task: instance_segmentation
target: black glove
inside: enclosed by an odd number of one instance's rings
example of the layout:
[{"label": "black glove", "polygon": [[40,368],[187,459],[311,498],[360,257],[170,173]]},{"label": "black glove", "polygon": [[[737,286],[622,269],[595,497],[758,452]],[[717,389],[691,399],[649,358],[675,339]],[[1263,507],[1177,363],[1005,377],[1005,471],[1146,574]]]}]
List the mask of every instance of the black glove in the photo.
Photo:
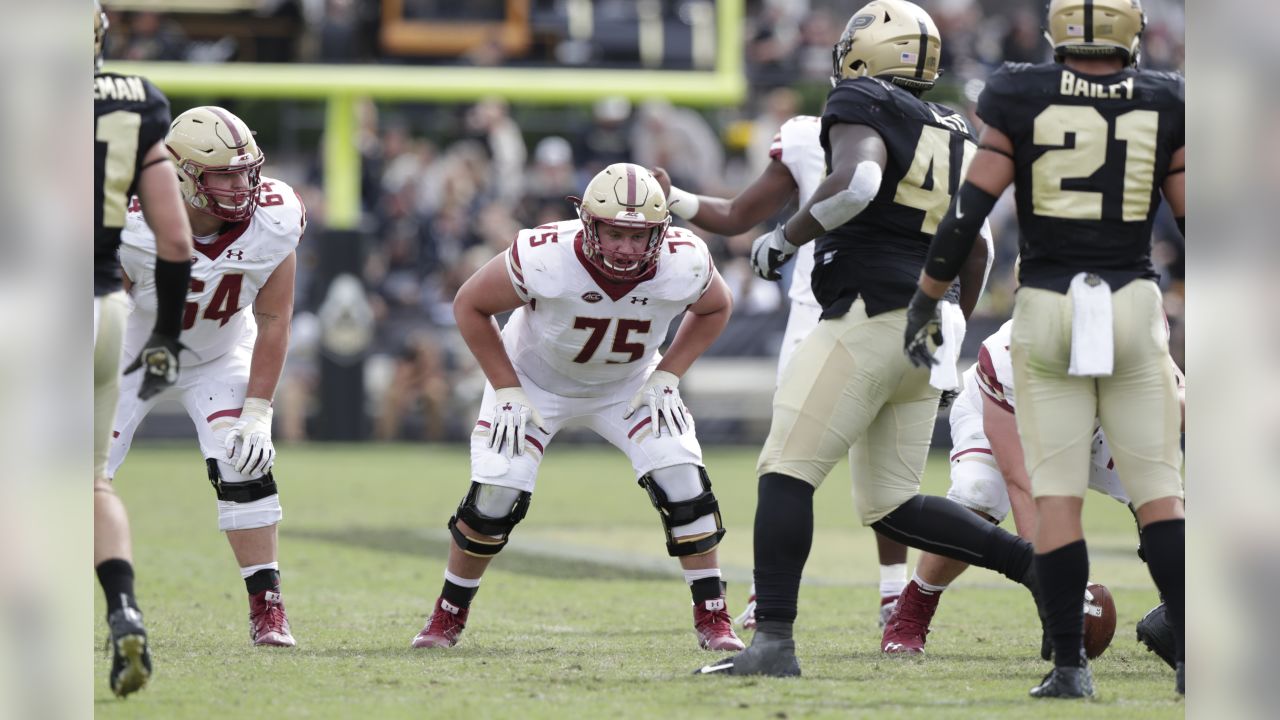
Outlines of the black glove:
[{"label": "black glove", "polygon": [[937,364],[937,360],[933,356],[933,351],[927,342],[932,339],[935,349],[943,343],[943,337],[941,329],[940,316],[937,308],[938,300],[929,297],[918,287],[907,309],[907,321],[904,336],[904,350],[910,361],[916,367],[927,368]]},{"label": "black glove", "polygon": [[182,346],[177,339],[152,332],[139,355],[125,370],[125,375],[144,367],[144,374],[138,394],[139,399],[147,400],[175,384],[179,373],[179,356]]},{"label": "black glove", "polygon": [[952,389],[953,390],[944,390],[940,396],[939,410],[945,410],[951,406],[960,393],[956,390]]}]

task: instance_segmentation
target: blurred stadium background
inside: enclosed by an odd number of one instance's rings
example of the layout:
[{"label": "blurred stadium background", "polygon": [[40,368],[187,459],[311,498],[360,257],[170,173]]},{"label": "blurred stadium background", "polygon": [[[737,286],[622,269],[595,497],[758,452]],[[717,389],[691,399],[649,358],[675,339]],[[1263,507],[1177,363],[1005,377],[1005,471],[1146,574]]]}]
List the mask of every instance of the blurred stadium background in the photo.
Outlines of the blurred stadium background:
[{"label": "blurred stadium background", "polygon": [[[566,195],[578,194],[595,171],[616,160],[667,167],[677,185],[702,194],[733,195],[768,163],[768,145],[781,123],[794,114],[820,114],[829,83],[830,49],[858,2],[817,0],[117,0],[105,3],[111,23],[106,52],[109,69],[145,74],[169,95],[175,114],[195,104],[222,104],[247,120],[268,156],[265,174],[293,184],[308,205],[310,228],[301,247],[292,347],[276,402],[277,440],[465,440],[473,422],[484,379],[453,326],[451,302],[456,289],[477,268],[508,245],[518,229],[572,216]],[[753,279],[745,255],[757,230],[738,237],[705,236],[736,299],[734,318],[725,333],[691,372],[684,385],[704,443],[757,443],[766,434],[776,355],[788,311],[784,286]],[[1049,50],[1040,33],[1042,3],[1025,0],[920,0],[943,34],[943,77],[930,97],[971,113],[986,75],[1003,61],[1042,62]],[[965,358],[1011,314],[1017,231],[1011,195],[992,214],[998,254],[990,288],[967,334]],[[1144,66],[1180,70],[1184,61],[1184,17],[1182,0],[1144,0],[1151,21],[1144,38]],[[1183,250],[1180,236],[1167,212],[1156,227],[1156,253],[1179,365],[1183,358]],[[191,436],[176,403],[143,427],[144,437]],[[946,423],[939,423],[935,444],[948,445]]]}]

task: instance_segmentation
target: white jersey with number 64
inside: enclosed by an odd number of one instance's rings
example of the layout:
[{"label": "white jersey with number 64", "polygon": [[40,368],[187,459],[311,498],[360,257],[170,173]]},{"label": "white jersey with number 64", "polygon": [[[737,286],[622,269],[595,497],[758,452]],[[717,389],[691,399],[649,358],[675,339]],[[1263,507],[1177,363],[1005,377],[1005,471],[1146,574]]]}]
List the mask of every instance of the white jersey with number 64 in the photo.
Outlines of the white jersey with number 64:
[{"label": "white jersey with number 64", "polygon": [[[306,228],[305,208],[294,190],[284,182],[263,177],[258,207],[250,220],[230,225],[210,241],[194,243],[189,290],[184,310],[181,342],[185,348],[181,358],[183,368],[209,362],[234,350],[247,336],[256,337],[257,327],[251,312],[245,312],[276,268],[295,250]],[[119,258],[132,287],[131,294],[134,305],[126,331],[124,357],[136,357],[154,326],[156,307],[154,276],[156,257],[156,242],[135,199],[127,216]]]}]

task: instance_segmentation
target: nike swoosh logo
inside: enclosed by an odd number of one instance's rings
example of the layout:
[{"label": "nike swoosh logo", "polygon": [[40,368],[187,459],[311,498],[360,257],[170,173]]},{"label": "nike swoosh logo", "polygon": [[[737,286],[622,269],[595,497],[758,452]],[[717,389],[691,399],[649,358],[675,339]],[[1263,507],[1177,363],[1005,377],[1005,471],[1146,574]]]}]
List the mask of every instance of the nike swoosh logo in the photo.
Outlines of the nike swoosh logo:
[{"label": "nike swoosh logo", "polygon": [[727,660],[717,664],[705,666],[696,671],[695,674],[709,674],[733,669],[733,664],[732,660]]}]

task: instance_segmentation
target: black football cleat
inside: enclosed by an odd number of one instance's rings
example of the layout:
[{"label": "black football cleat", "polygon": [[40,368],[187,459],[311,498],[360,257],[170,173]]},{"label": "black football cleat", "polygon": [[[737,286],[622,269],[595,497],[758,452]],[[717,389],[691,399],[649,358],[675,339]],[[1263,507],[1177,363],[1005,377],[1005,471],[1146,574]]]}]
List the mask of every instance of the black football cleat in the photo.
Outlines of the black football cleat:
[{"label": "black football cleat", "polygon": [[753,638],[752,645],[739,654],[700,668],[692,673],[696,675],[721,674],[745,676],[796,677],[802,675],[795,653],[794,639],[774,637],[758,630]]},{"label": "black football cleat", "polygon": [[1137,639],[1176,671],[1176,633],[1167,616],[1167,609],[1165,604],[1161,603],[1148,612],[1137,624],[1136,629]]},{"label": "black football cleat", "polygon": [[109,681],[112,692],[119,697],[124,697],[143,688],[147,684],[152,672],[152,666],[147,634],[142,622],[142,613],[135,608],[125,606],[108,615],[110,642],[113,655]]},{"label": "black football cleat", "polygon": [[1041,683],[1029,691],[1030,696],[1036,698],[1060,698],[1064,699],[1089,698],[1094,698],[1094,688],[1091,670],[1086,662],[1079,667],[1065,666],[1055,667],[1044,678]]}]

